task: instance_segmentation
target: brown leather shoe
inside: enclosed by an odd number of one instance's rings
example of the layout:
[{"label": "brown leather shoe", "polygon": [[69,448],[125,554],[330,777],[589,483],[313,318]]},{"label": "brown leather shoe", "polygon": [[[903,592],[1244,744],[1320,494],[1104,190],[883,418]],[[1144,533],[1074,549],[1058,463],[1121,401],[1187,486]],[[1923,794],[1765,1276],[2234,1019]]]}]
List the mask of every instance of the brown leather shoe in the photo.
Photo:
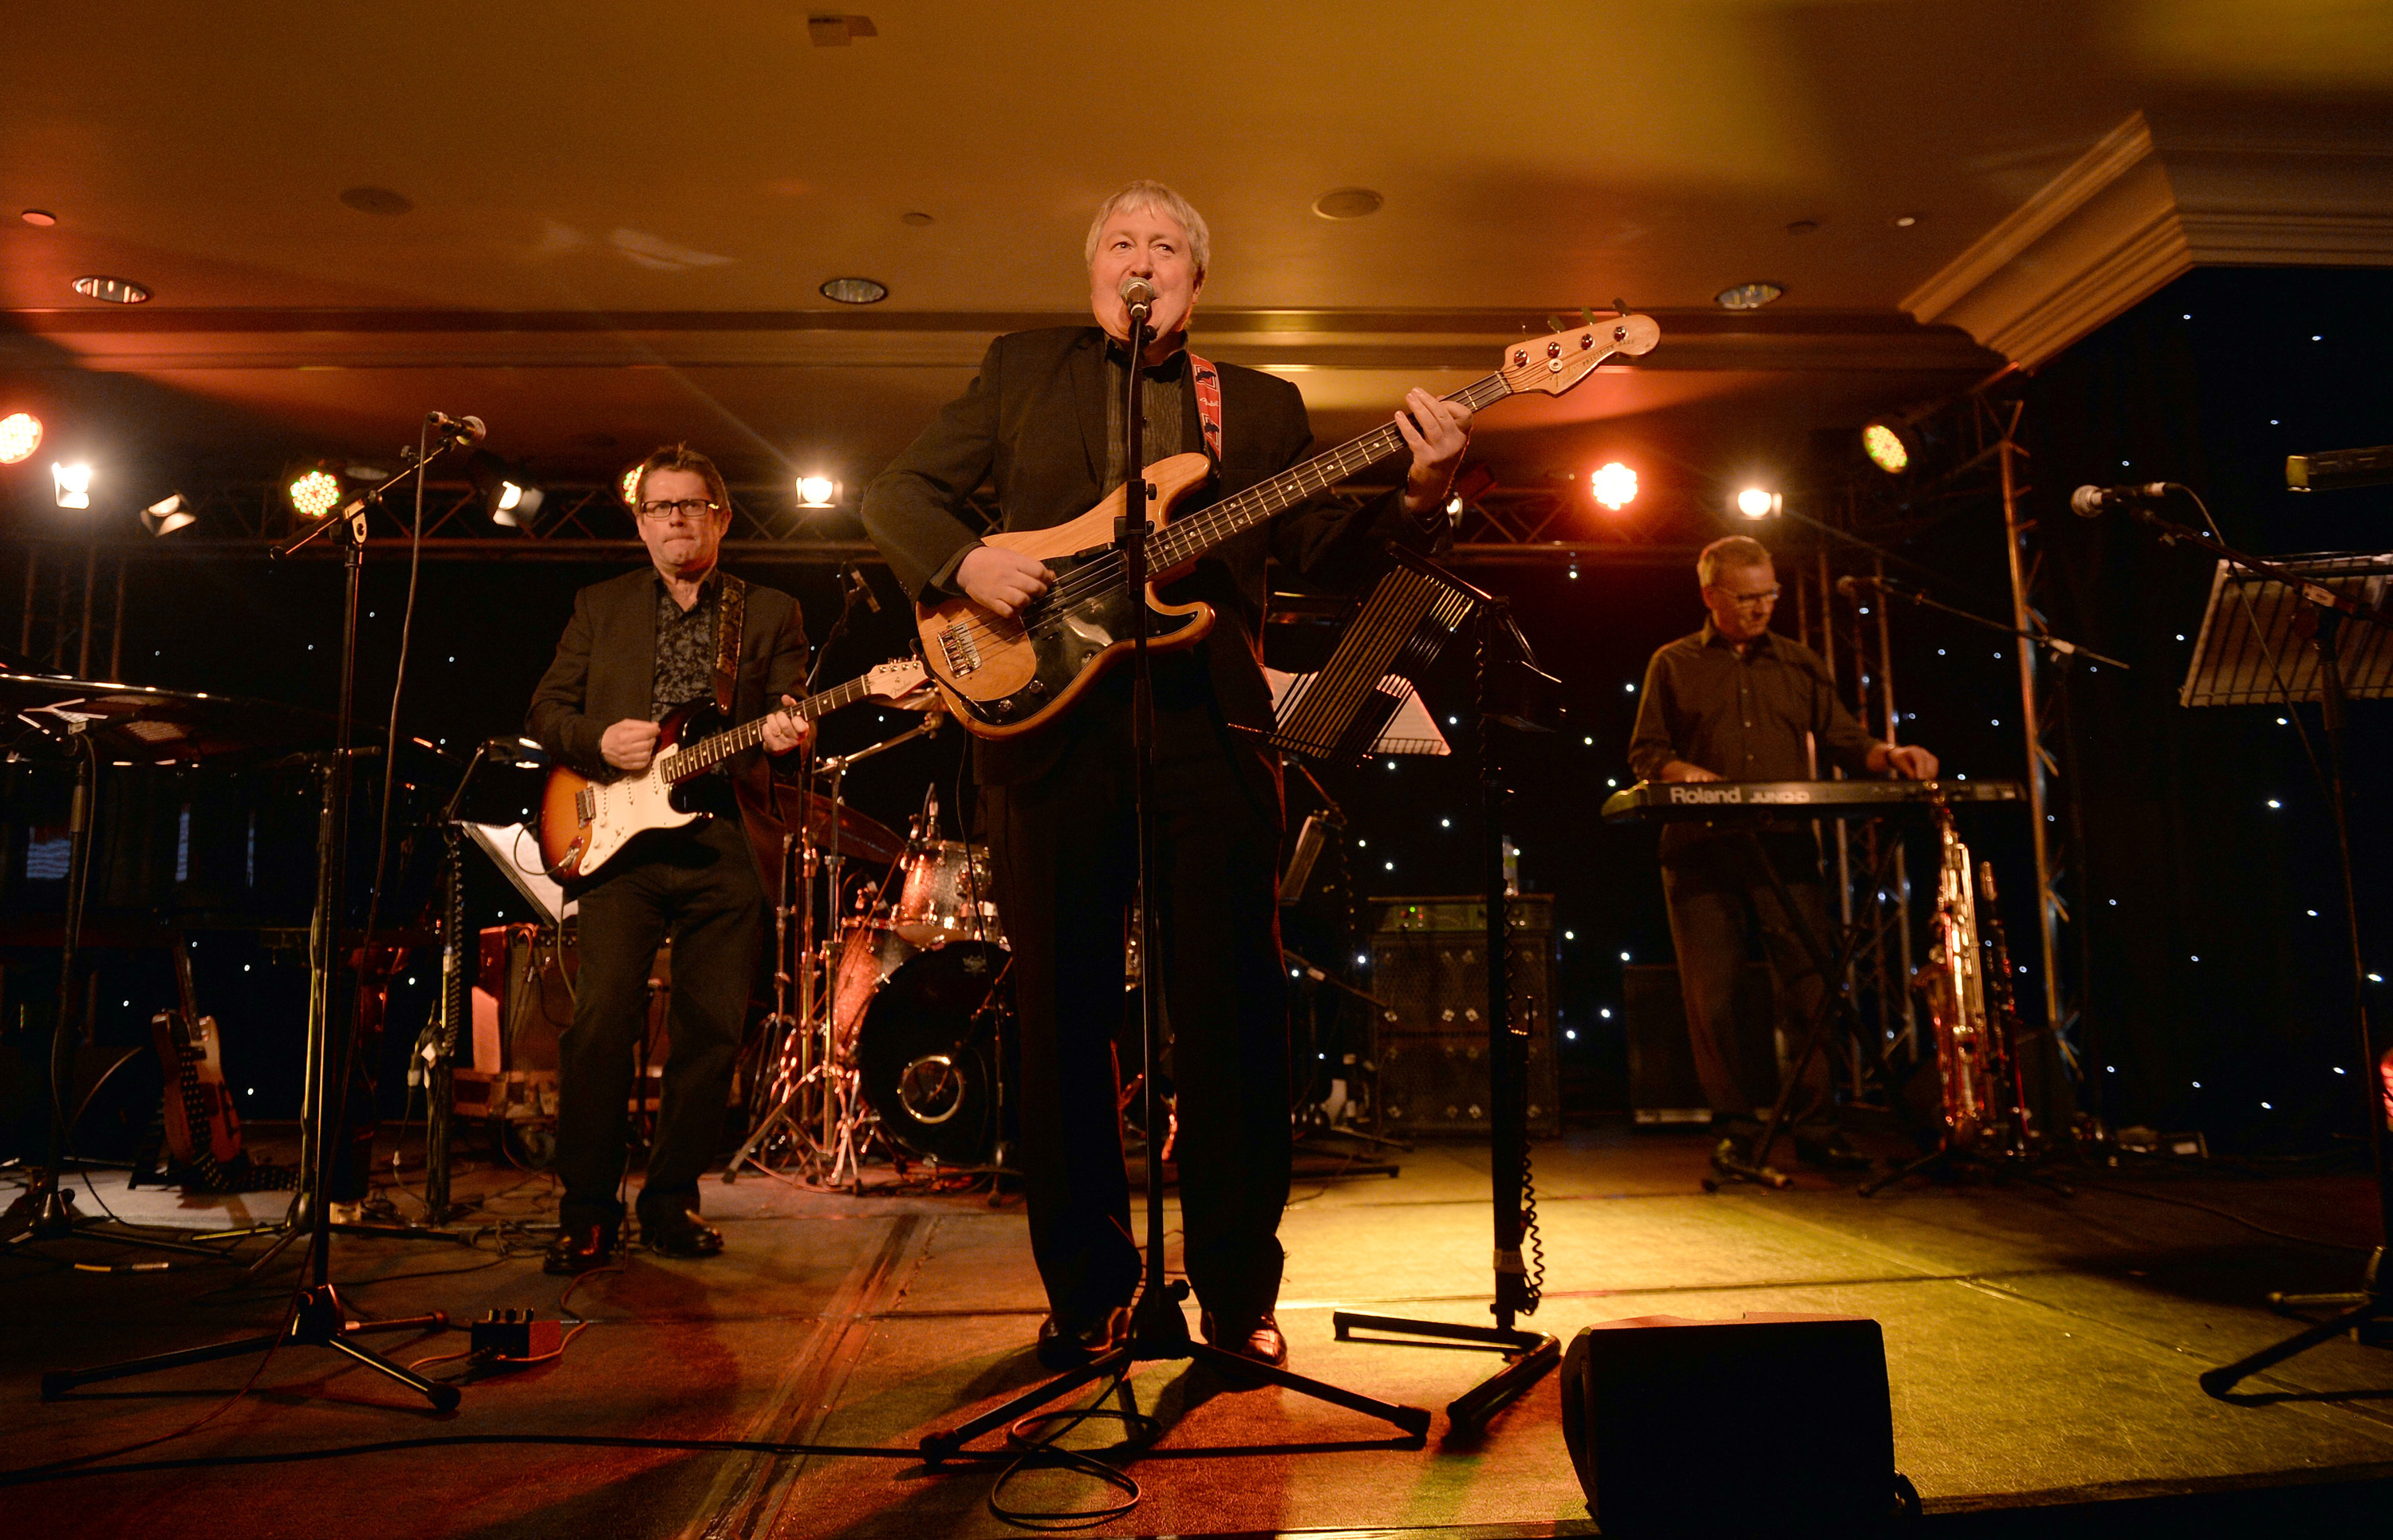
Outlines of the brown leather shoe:
[{"label": "brown leather shoe", "polygon": [[648,1250],[664,1257],[689,1259],[712,1258],[723,1252],[725,1243],[721,1232],[704,1223],[694,1210],[679,1210],[672,1213],[641,1217],[640,1238]]},{"label": "brown leather shoe", "polygon": [[1132,1312],[1128,1305],[1110,1310],[1093,1323],[1079,1328],[1066,1328],[1053,1313],[1041,1321],[1037,1338],[1037,1357],[1042,1366],[1059,1372],[1079,1367],[1116,1350],[1129,1341],[1132,1329]]},{"label": "brown leather shoe", "polygon": [[1242,1330],[1224,1331],[1210,1311],[1200,1312],[1200,1328],[1205,1338],[1214,1346],[1236,1356],[1275,1368],[1285,1368],[1288,1359],[1287,1342],[1271,1312],[1263,1312]]},{"label": "brown leather shoe", "polygon": [[578,1275],[611,1264],[620,1251],[620,1227],[612,1222],[588,1221],[565,1225],[543,1255],[543,1272],[556,1275]]}]

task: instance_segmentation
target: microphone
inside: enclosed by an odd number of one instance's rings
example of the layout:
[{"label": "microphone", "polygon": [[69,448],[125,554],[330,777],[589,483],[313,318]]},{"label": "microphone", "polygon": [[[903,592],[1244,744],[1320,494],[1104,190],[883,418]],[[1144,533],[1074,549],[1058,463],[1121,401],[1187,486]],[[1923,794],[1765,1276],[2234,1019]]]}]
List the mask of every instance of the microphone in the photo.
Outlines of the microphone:
[{"label": "microphone", "polygon": [[852,596],[860,598],[873,614],[882,613],[882,606],[870,584],[860,569],[851,567],[845,568],[843,581],[847,586]]},{"label": "microphone", "polygon": [[426,413],[425,422],[438,431],[441,436],[452,440],[461,440],[468,445],[479,444],[487,436],[487,426],[480,418],[469,414],[456,419],[438,411]]},{"label": "microphone", "polygon": [[2080,516],[2091,518],[2110,510],[2133,503],[2160,501],[2175,484],[2163,481],[2150,483],[2102,488],[2090,485],[2080,486],[2071,496],[2070,506]]},{"label": "microphone", "polygon": [[1119,286],[1118,294],[1132,319],[1143,322],[1147,317],[1156,296],[1151,281],[1133,275],[1125,278]]},{"label": "microphone", "polygon": [[1834,586],[1839,595],[1849,600],[1854,599],[1866,591],[1875,591],[1878,585],[1875,579],[1848,575],[1837,580]]},{"label": "microphone", "polygon": [[1920,597],[1920,591],[1891,578],[1849,575],[1837,579],[1834,586],[1839,594],[1849,600],[1873,594],[1900,598]]}]

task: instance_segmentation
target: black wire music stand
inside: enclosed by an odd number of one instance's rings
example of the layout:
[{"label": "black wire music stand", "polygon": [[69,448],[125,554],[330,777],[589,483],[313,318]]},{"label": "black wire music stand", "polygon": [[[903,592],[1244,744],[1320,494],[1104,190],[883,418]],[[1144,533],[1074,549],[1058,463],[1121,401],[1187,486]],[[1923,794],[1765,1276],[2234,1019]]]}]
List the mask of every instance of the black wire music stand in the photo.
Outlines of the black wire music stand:
[{"label": "black wire music stand", "polygon": [[1527,1129],[1527,1022],[1516,1027],[1510,964],[1512,942],[1503,868],[1502,814],[1509,795],[1497,746],[1497,728],[1547,730],[1560,684],[1541,672],[1502,600],[1487,594],[1421,557],[1399,550],[1396,566],[1380,581],[1311,689],[1284,704],[1275,745],[1335,763],[1360,763],[1405,698],[1388,680],[1418,678],[1457,632],[1469,625],[1475,640],[1484,897],[1494,1267],[1491,1326],[1337,1311],[1332,1319],[1337,1339],[1489,1349],[1504,1355],[1505,1365],[1448,1403],[1449,1438],[1473,1439],[1496,1412],[1520,1396],[1560,1361],[1561,1344],[1553,1335],[1522,1329],[1515,1323],[1538,1307],[1541,1263],[1534,1273],[1523,1253],[1535,1254],[1536,1232]]},{"label": "black wire music stand", "polygon": [[2261,562],[2146,510],[2134,516],[2169,539],[2195,545],[2220,556],[2193,657],[2178,696],[2181,707],[2319,704],[2327,744],[2324,777],[2339,863],[2349,949],[2360,1084],[2366,1098],[2372,1169],[2376,1181],[2380,1231],[2357,1290],[2324,1294],[2271,1294],[2269,1303],[2283,1312],[2333,1308],[2336,1313],[2276,1344],[2199,1377],[2204,1391],[2224,1399],[2239,1380],[2347,1332],[2379,1326],[2393,1316],[2393,1275],[2386,1265],[2388,1240],[2393,1240],[2393,1142],[2386,1137],[2375,1040],[2367,1010],[2367,977],[2357,913],[2345,763],[2345,706],[2347,699],[2393,698],[2393,622],[2386,608],[2393,592],[2393,554],[2325,554]]}]

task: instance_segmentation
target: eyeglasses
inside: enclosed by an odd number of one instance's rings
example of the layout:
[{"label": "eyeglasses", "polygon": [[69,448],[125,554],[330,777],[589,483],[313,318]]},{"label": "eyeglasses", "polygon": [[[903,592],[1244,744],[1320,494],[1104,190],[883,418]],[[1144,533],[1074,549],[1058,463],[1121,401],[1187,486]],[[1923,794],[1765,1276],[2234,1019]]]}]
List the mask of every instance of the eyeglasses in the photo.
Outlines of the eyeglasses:
[{"label": "eyeglasses", "polygon": [[638,505],[638,514],[642,518],[661,522],[679,515],[694,521],[705,515],[719,510],[720,504],[707,499],[682,499],[684,500],[645,502]]},{"label": "eyeglasses", "polygon": [[1766,590],[1745,594],[1733,593],[1723,589],[1714,589],[1723,599],[1740,607],[1761,607],[1774,604],[1780,596],[1782,589],[1776,585]]}]

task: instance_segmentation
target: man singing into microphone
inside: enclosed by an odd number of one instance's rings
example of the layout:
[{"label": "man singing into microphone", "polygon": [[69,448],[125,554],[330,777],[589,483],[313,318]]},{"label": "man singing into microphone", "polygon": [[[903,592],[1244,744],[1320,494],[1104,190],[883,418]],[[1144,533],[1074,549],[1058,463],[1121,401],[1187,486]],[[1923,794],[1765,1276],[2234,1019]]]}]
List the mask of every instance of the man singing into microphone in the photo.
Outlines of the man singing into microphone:
[{"label": "man singing into microphone", "polygon": [[[1939,763],[1928,750],[1874,740],[1840,701],[1819,655],[1768,627],[1780,591],[1770,553],[1750,537],[1732,536],[1710,543],[1698,555],[1697,574],[1708,620],[1699,631],[1660,647],[1649,662],[1629,754],[1633,773],[1648,781],[1798,780],[1819,778],[1824,757],[1853,773],[1933,778]],[[1724,1171],[1751,1166],[1760,1120],[1782,1089],[1777,1053],[1771,1032],[1740,1035],[1733,1002],[1735,977],[1758,944],[1773,971],[1780,1018],[1797,1048],[1824,998],[1824,984],[1802,948],[1742,831],[1684,821],[1665,826],[1660,847],[1664,887],[1695,1064],[1722,1139],[1713,1159]],[[1834,1168],[1866,1165],[1843,1134],[1826,1054],[1812,1055],[1790,1109],[1798,1155],[1807,1164]],[[1809,829],[1777,825],[1761,829],[1760,842],[1816,938],[1831,934],[1815,842]]]},{"label": "man singing into microphone", "polygon": [[[692,824],[643,833],[568,893],[579,901],[579,959],[571,1026],[560,1037],[556,1168],[564,1184],[559,1235],[545,1258],[549,1272],[577,1274],[606,1264],[618,1250],[635,1046],[647,1025],[649,981],[660,942],[673,940],[669,1041],[658,1122],[636,1211],[642,1242],[670,1258],[709,1258],[723,1249],[722,1233],[699,1220],[698,1179],[716,1153],[757,957],[765,889],[741,809],[766,806],[768,767],[752,749],[683,784],[685,806],[712,815]],[[795,599],[721,572],[716,555],[732,516],[724,478],[707,457],[678,444],[652,452],[636,470],[633,503],[652,567],[584,588],[529,711],[528,731],[556,761],[600,780],[646,773],[659,748],[660,719],[686,703],[710,699],[736,724],[764,716],[763,751],[781,755],[804,743],[811,724],[765,710],[803,685],[808,646]]]},{"label": "man singing into microphone", "polygon": [[[1319,581],[1351,585],[1389,539],[1429,549],[1445,533],[1442,503],[1468,442],[1469,411],[1415,389],[1396,420],[1412,455],[1405,487],[1357,510],[1304,506],[1215,547],[1163,591],[1168,602],[1207,601],[1218,617],[1201,646],[1155,654],[1154,894],[1161,955],[1145,961],[1171,1029],[1186,1268],[1210,1342],[1275,1365],[1287,1356],[1274,1314],[1283,1257],[1275,1233],[1290,1180],[1285,977],[1278,944],[1275,877],[1283,811],[1276,763],[1249,732],[1271,724],[1270,698],[1259,664],[1269,560]],[[1312,437],[1302,398],[1287,382],[1242,367],[1211,365],[1186,351],[1188,323],[1209,271],[1209,232],[1201,216],[1170,189],[1143,180],[1099,208],[1084,249],[1095,324],[998,337],[972,384],[869,489],[865,527],[909,593],[933,603],[960,593],[1005,616],[1047,592],[1054,574],[1038,560],[978,542],[962,516],[966,497],[991,478],[1005,530],[1050,528],[1085,513],[1125,478],[1124,420],[1129,371],[1142,380],[1144,463],[1189,451],[1213,456],[1217,496],[1262,482],[1304,458]],[[975,766],[1021,1024],[1023,1154],[1032,1245],[1052,1309],[1039,1334],[1040,1359],[1058,1368],[1084,1362],[1122,1341],[1142,1267],[1131,1223],[1111,1044],[1124,1016],[1124,934],[1136,863],[1129,723],[1131,669],[1114,668],[1054,720],[1019,737],[976,741]],[[1129,359],[1125,284],[1151,290],[1153,346]]]}]

